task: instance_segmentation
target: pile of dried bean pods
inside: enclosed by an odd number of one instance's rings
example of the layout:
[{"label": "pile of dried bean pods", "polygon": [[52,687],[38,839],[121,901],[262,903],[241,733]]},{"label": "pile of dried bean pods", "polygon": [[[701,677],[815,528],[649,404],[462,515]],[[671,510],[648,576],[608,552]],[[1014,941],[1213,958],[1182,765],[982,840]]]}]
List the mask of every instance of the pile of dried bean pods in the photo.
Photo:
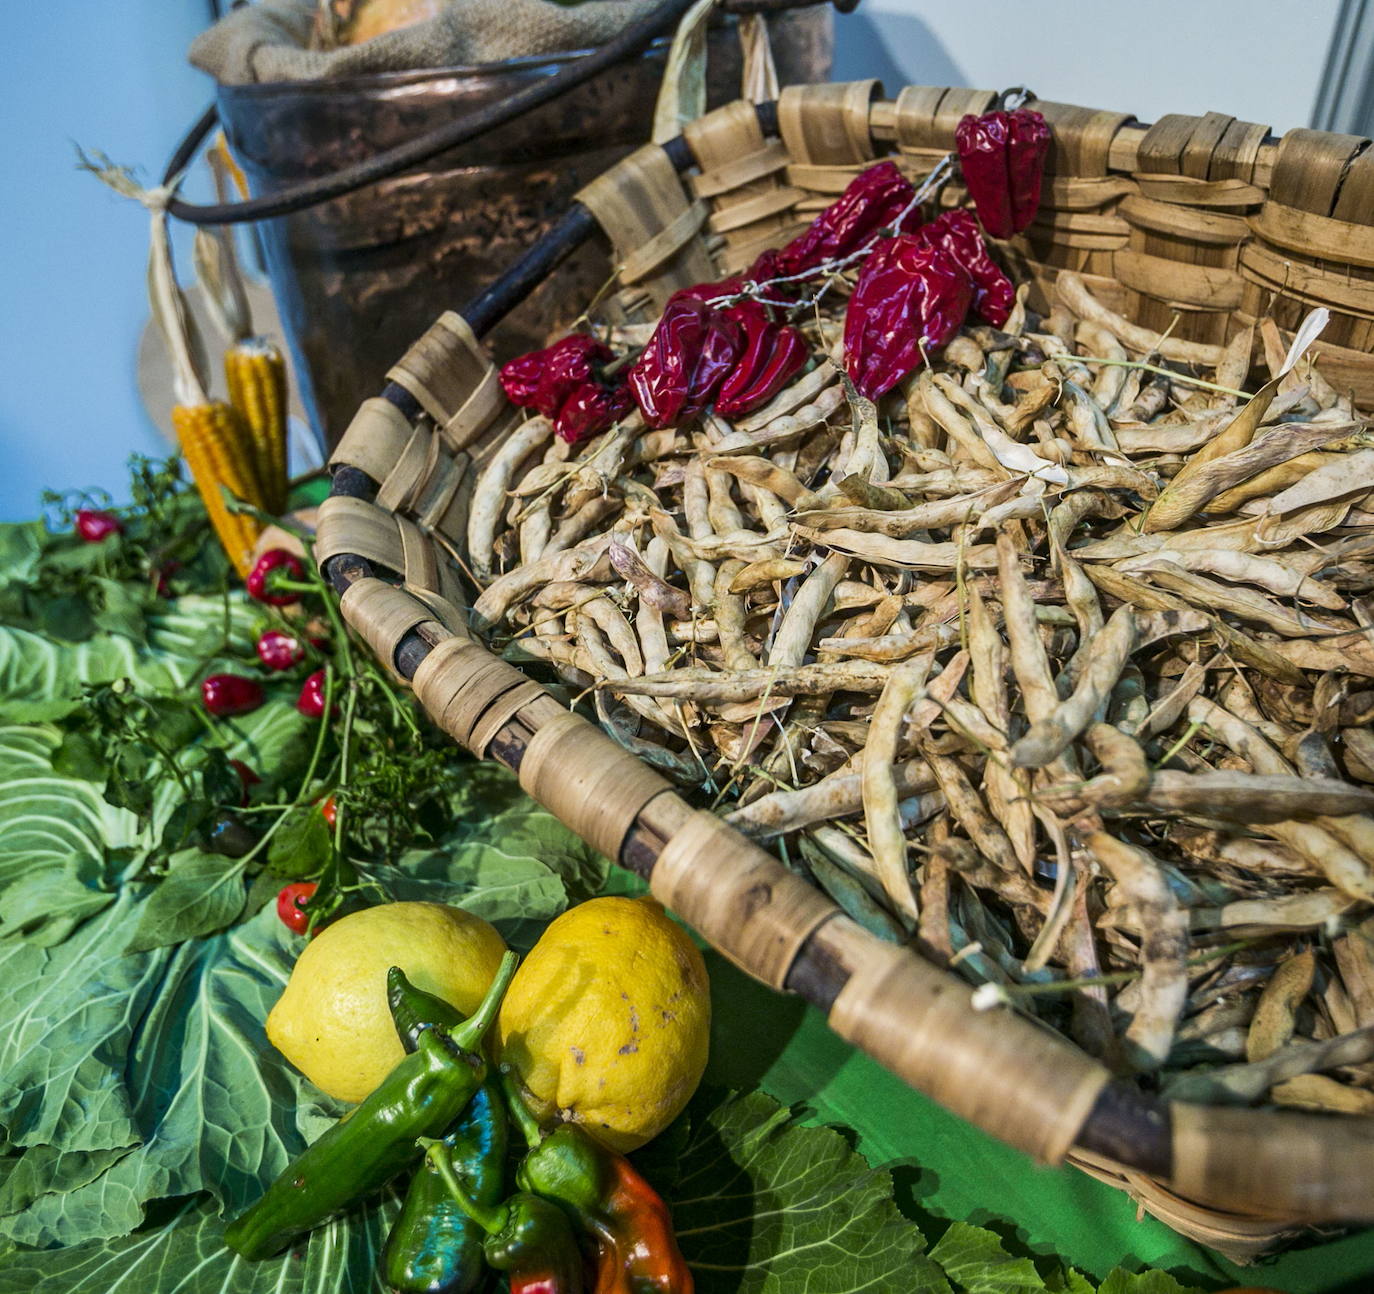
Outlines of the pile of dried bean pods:
[{"label": "pile of dried bean pods", "polygon": [[[765,406],[731,424],[709,412],[674,429],[647,431],[636,412],[581,447],[555,440],[547,418],[530,417],[488,462],[475,489],[467,551],[482,588],[476,618],[507,658],[550,665],[626,747],[699,793],[741,831],[766,842],[872,931],[905,941],[984,986],[976,1001],[1032,1011],[1120,1072],[1139,1072],[1176,1097],[1374,1113],[1374,601],[1374,435],[1305,356],[1249,397],[1240,393],[1256,353],[1279,375],[1286,352],[1268,321],[1222,350],[1143,334],[1065,273],[1048,319],[1027,311],[1024,288],[1004,329],[970,326],[876,406],[849,387],[839,366],[843,288],[803,326],[814,357],[808,369]],[[633,324],[607,334],[620,349],[645,342],[649,328]]]}]

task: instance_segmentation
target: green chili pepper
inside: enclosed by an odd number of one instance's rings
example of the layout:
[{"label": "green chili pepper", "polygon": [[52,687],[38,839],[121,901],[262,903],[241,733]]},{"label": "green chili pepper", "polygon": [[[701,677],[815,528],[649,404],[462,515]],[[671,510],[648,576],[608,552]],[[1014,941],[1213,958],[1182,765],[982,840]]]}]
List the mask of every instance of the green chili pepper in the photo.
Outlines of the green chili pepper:
[{"label": "green chili pepper", "polygon": [[[382,1275],[389,1288],[409,1294],[468,1294],[478,1286],[483,1272],[483,1229],[458,1206],[435,1168],[426,1160],[417,1168],[382,1255]],[[489,1081],[479,1089],[454,1129],[442,1140],[473,1198],[480,1205],[492,1207],[504,1197],[504,1164],[507,1146],[507,1121],[497,1087]]]},{"label": "green chili pepper", "polygon": [[458,1206],[486,1232],[483,1248],[487,1264],[508,1274],[511,1294],[582,1294],[583,1272],[581,1255],[568,1218],[556,1204],[529,1193],[517,1193],[498,1206],[484,1206],[471,1197],[457,1177],[444,1142],[421,1138],[427,1156]]},{"label": "green chili pepper", "polygon": [[290,1164],[259,1201],[226,1228],[225,1243],[248,1259],[259,1259],[277,1253],[301,1235],[391,1179],[415,1160],[416,1138],[440,1136],[460,1115],[486,1077],[487,1067],[480,1048],[514,973],[517,957],[508,952],[474,1017],[450,1032],[436,1027],[424,1031],[416,1051],[404,1057],[373,1093]]},{"label": "green chili pepper", "polygon": [[435,1025],[451,1030],[464,1022],[464,1016],[447,1001],[412,984],[401,968],[392,966],[388,971],[387,982],[388,1005],[399,1037],[406,1051],[411,1052],[417,1048],[421,1033]]},{"label": "green chili pepper", "polygon": [[666,1204],[625,1157],[601,1145],[577,1124],[563,1124],[546,1135],[529,1112],[511,1075],[504,1071],[501,1076],[511,1117],[531,1148],[517,1171],[517,1186],[561,1205],[598,1245],[596,1294],[692,1294],[695,1282],[678,1246]]},{"label": "green chili pepper", "polygon": [[[469,1294],[483,1277],[483,1231],[454,1201],[436,1170],[425,1160],[413,1176],[400,1213],[392,1227],[382,1258],[382,1274],[388,1286],[405,1294]],[[503,1198],[507,1131],[506,1112],[495,1083],[488,1081],[480,1089],[444,1141],[474,1200],[490,1207]],[[415,1051],[423,1032],[437,1026],[451,1030],[462,1023],[463,1015],[443,999],[414,987],[400,968],[392,967],[388,974],[388,1003],[405,1050]]]}]

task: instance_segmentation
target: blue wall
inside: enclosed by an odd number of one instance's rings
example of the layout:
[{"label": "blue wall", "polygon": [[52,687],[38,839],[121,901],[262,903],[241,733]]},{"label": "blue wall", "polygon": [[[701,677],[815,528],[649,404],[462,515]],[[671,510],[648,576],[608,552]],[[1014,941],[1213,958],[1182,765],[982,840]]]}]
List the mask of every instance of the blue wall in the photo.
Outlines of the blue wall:
[{"label": "blue wall", "polygon": [[[129,452],[164,453],[166,444],[143,412],[135,386],[134,357],[147,306],[144,285],[148,221],[141,209],[105,190],[96,179],[75,169],[75,143],[141,168],[141,178],[155,180],[180,135],[209,99],[210,81],[184,61],[188,42],[210,19],[207,0],[42,0],[41,4],[9,0],[5,7],[5,74],[0,79],[0,175],[4,176],[0,213],[0,245],[3,249],[3,304],[0,308],[0,520],[34,516],[41,488],[98,485],[120,493]],[[180,262],[189,270],[189,245],[179,239]]]}]

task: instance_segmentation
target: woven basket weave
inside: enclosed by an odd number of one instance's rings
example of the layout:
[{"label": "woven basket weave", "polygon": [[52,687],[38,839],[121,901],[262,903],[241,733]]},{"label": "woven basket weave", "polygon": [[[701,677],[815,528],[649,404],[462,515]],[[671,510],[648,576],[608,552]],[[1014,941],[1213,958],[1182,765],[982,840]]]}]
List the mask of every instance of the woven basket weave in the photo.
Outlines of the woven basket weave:
[{"label": "woven basket weave", "polygon": [[[944,1106],[1044,1163],[1072,1162],[1126,1190],[1175,1229],[1243,1259],[1304,1226],[1374,1220],[1374,1120],[1159,1103],[1031,1020],[972,1011],[965,983],[859,928],[823,895],[707,811],[694,809],[664,779],[472,637],[466,603],[464,538],[473,477],[518,419],[476,334],[502,305],[488,293],[464,313],[445,313],[390,371],[387,391],[363,405],[333,456],[334,493],[321,509],[317,558],[342,595],[344,616],[456,742],[517,771],[522,787],[603,853],[648,879],[654,893],[728,957],[770,986],[798,993],[824,1010],[835,1031]],[[1045,309],[1059,270],[1075,269],[1101,301],[1152,331],[1169,327],[1195,360],[1215,363],[1221,343],[1265,313],[1290,328],[1315,304],[1332,309],[1320,366],[1332,384],[1374,407],[1374,358],[1362,351],[1374,335],[1374,225],[1374,158],[1363,139],[1298,130],[1275,142],[1265,128],[1214,113],[1138,126],[1127,115],[1040,102],[1054,135],[1044,202],[1034,226],[999,250],[1031,281]],[[691,124],[680,141],[641,149],[581,193],[575,216],[595,219],[615,249],[621,286],[642,289],[631,321],[651,320],[673,290],[746,266],[762,248],[787,241],[876,157],[891,155],[916,176],[951,149],[958,119],[991,106],[994,93],[912,86],[888,102],[875,81],[785,89],[775,108],[736,102]],[[518,279],[530,281],[558,259],[554,244],[535,249]],[[954,184],[942,199],[957,204],[966,196]]]}]

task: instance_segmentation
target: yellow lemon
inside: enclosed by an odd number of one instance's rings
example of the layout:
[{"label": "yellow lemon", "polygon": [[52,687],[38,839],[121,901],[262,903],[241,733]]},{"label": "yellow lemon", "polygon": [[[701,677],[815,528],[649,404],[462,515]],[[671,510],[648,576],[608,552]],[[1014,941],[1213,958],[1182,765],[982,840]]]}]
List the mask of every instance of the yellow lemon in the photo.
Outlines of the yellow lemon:
[{"label": "yellow lemon", "polygon": [[398,965],[416,987],[440,996],[465,1014],[473,1013],[491,983],[506,947],[499,933],[487,921],[455,907],[425,902],[396,902],[354,912],[322,930],[301,953],[283,993],[267,1018],[267,1037],[292,1064],[329,1095],[354,1103],[366,1098],[404,1055],[388,1007],[386,993],[387,968]]},{"label": "yellow lemon", "polygon": [[703,959],[686,933],[653,900],[606,897],[583,903],[554,920],[517,971],[498,1018],[496,1036],[501,1059],[516,1071],[541,1121],[557,1118],[579,1122],[601,1142],[621,1152],[638,1147],[661,1131],[683,1109],[699,1082],[708,1056],[710,1013],[709,984]]}]

